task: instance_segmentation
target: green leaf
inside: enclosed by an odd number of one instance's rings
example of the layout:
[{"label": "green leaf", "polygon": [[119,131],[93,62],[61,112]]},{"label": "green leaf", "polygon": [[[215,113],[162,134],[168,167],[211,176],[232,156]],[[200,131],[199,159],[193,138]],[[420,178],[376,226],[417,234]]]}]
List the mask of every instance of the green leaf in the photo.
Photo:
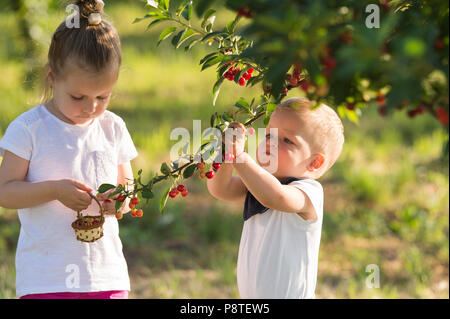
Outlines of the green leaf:
[{"label": "green leaf", "polygon": [[[215,105],[218,95],[219,95],[221,86],[224,80],[223,76],[222,78],[221,76],[218,81],[214,84],[213,91],[213,105]],[[213,124],[210,126],[214,126]]]},{"label": "green leaf", "polygon": [[202,17],[203,16],[205,11],[210,7],[213,7],[216,0],[197,0],[195,3],[195,10],[198,17]]},{"label": "green leaf", "polygon": [[170,185],[165,191],[163,195],[160,200],[159,207],[160,212],[162,213],[165,207],[168,197],[169,192],[171,188]]},{"label": "green leaf", "polygon": [[168,10],[170,5],[170,0],[158,0],[159,4],[164,8],[162,9]]},{"label": "green leaf", "polygon": [[188,22],[191,18],[192,14],[192,1],[189,1],[185,8],[184,7],[182,11],[181,10],[181,14]]},{"label": "green leaf", "polygon": [[161,32],[160,37],[159,35],[157,46],[159,46],[159,45],[162,41],[166,39],[172,34],[176,31],[176,27],[170,27]]},{"label": "green leaf", "polygon": [[235,33],[234,32],[235,28],[237,24],[241,17],[240,15],[236,15],[236,18],[231,21],[226,25],[226,29],[229,34]]},{"label": "green leaf", "polygon": [[220,62],[225,57],[221,56],[217,56],[217,57],[212,58],[206,61],[203,65],[201,71],[202,71]]},{"label": "green leaf", "polygon": [[142,197],[146,199],[152,199],[154,196],[153,192],[150,190],[145,188],[142,192]]},{"label": "green leaf", "polygon": [[173,37],[171,42],[174,47],[177,47],[177,45],[183,35],[186,31],[188,29],[183,29],[185,30],[180,31],[178,34]]},{"label": "green leaf", "polygon": [[215,122],[217,117],[217,112],[216,112],[211,116],[210,121],[210,127],[214,127],[215,126]]},{"label": "green leaf", "polygon": [[98,192],[100,193],[104,193],[109,190],[115,188],[116,188],[116,186],[111,184],[103,184],[98,188]]},{"label": "green leaf", "polygon": [[117,213],[119,209],[120,209],[123,204],[123,202],[115,201],[115,210]]},{"label": "green leaf", "polygon": [[269,123],[270,117],[270,113],[266,113],[264,117],[264,124],[267,128],[267,126]]},{"label": "green leaf", "polygon": [[133,21],[133,24],[152,17],[162,17],[166,16],[162,13],[156,11],[154,12],[150,12],[143,17],[137,18]]},{"label": "green leaf", "polygon": [[209,40],[211,38],[222,35],[224,35],[226,34],[222,31],[214,31],[216,32],[211,32],[207,34],[207,35],[203,37],[201,41],[203,42]]},{"label": "green leaf", "polygon": [[225,121],[229,122],[233,122],[233,118],[228,115],[229,114],[223,113],[221,116],[221,118]]},{"label": "green leaf", "polygon": [[204,63],[207,60],[213,57],[218,55],[218,53],[216,52],[212,52],[214,53],[211,53],[205,56],[201,59],[199,63],[200,65]]},{"label": "green leaf", "polygon": [[277,105],[273,103],[268,103],[266,108],[267,112],[271,113],[275,111]]},{"label": "green leaf", "polygon": [[208,26],[212,26],[214,22],[215,18],[215,17],[213,14],[217,11],[213,9],[208,9],[208,10],[205,14],[204,18],[201,24],[201,27],[207,31],[210,32],[207,29]]},{"label": "green leaf", "polygon": [[184,42],[191,37],[200,34],[191,29],[187,29],[182,35],[176,46],[176,48],[179,48],[183,42]]},{"label": "green leaf", "polygon": [[192,173],[193,174],[197,167],[197,165],[198,164],[194,163],[190,165],[185,168],[183,172],[183,178],[187,179],[187,178],[191,177]]},{"label": "green leaf", "polygon": [[112,193],[108,195],[108,198],[112,198],[118,194],[122,192],[123,191],[119,188],[118,187],[115,191],[111,192]]},{"label": "green leaf", "polygon": [[170,168],[167,164],[168,163],[163,162],[165,163],[162,163],[160,170],[162,174],[167,175],[171,173],[171,169]]},{"label": "green leaf", "polygon": [[153,26],[160,22],[166,21],[170,19],[167,17],[160,17],[162,18],[157,18],[148,25],[146,30],[148,30]]},{"label": "green leaf", "polygon": [[194,46],[199,42],[200,42],[201,38],[197,38],[199,39],[195,39],[190,42],[185,48],[185,52],[189,51]]},{"label": "green leaf", "polygon": [[235,104],[236,108],[237,106],[238,108],[248,112],[249,113],[251,113],[251,110],[249,105],[245,100],[245,99],[241,97]]}]

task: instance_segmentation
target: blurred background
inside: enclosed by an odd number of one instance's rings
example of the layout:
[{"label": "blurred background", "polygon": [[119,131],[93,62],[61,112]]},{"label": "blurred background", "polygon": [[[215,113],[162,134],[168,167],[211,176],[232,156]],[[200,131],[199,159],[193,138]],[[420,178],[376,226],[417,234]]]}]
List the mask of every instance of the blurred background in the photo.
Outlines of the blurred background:
[{"label": "blurred background", "polygon": [[[325,197],[324,214],[316,298],[449,298],[449,162],[441,156],[446,136],[442,125],[428,114],[409,118],[404,111],[391,117],[380,117],[376,109],[366,108],[358,125],[343,118],[346,140],[341,157],[332,169],[319,180],[324,187]],[[157,186],[155,199],[144,206],[144,217],[138,220],[126,215],[120,222],[120,234],[129,268],[132,287],[130,298],[239,298],[236,281],[236,265],[240,236],[243,223],[242,214],[243,204],[231,204],[214,200],[207,191],[205,183],[197,174],[185,183],[190,192],[188,197],[169,200],[164,213],[159,213],[159,198],[166,185]],[[147,32],[145,23],[131,24],[136,17],[142,17],[146,12],[142,1],[106,1],[105,12],[118,30],[123,44],[123,66],[109,109],[124,118],[140,155],[132,162],[135,173],[142,168],[145,179],[158,170],[163,161],[168,161],[170,148],[177,141],[170,141],[170,131],[179,126],[192,131],[194,119],[202,120],[202,131],[208,127],[210,115],[215,111],[229,110],[239,96],[249,99],[260,96],[261,87],[243,88],[229,82],[223,86],[215,107],[212,103],[211,91],[216,75],[212,68],[200,73],[199,60],[209,51],[207,46],[198,46],[188,55],[181,49],[176,51],[167,42],[156,48],[157,36],[167,25],[160,24]],[[52,2],[49,10],[45,1],[33,0],[25,1],[29,11],[17,6],[18,1],[0,0],[0,138],[14,118],[38,104],[42,91],[39,85],[39,74],[45,62],[51,35],[67,14],[59,1]],[[15,252],[20,226],[16,211],[0,208],[0,298],[15,298]],[[376,264],[380,271],[380,288],[368,288],[366,266]],[[225,25],[235,14],[224,9],[217,16],[215,25]],[[289,91],[289,96],[302,96],[302,90]],[[254,127],[264,127],[260,120]]]}]

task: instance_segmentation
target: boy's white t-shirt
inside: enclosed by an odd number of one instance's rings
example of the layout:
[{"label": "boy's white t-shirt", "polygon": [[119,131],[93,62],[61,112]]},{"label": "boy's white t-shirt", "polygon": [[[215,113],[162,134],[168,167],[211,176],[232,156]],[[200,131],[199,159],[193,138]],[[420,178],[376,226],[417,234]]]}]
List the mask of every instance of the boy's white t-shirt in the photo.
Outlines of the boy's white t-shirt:
[{"label": "boy's white t-shirt", "polygon": [[310,199],[316,211],[317,221],[307,221],[295,213],[288,213],[270,209],[263,213],[254,215],[244,222],[239,249],[237,272],[238,287],[241,298],[250,299],[286,299],[315,298],[315,291],[317,275],[319,250],[323,215],[323,188],[319,182],[309,179],[305,179],[288,183],[304,191]]},{"label": "boy's white t-shirt", "polygon": [[[119,235],[118,222],[114,215],[105,217],[102,238],[92,243],[77,241],[71,224],[77,217],[77,213],[57,201],[52,201],[38,206],[17,210],[21,225],[16,254],[16,293],[19,297],[27,294],[61,292],[86,292],[120,290],[130,290],[127,266],[122,250],[122,245]],[[88,126],[75,126],[62,121],[48,111],[45,106],[39,105],[22,114],[10,123],[0,143],[0,157],[7,150],[24,159],[30,161],[26,181],[33,182],[66,179],[74,179],[82,182],[96,190],[102,183],[117,184],[118,166],[135,158],[138,154],[123,120],[112,112],[106,111]],[[99,215],[99,205],[93,200],[91,206],[81,214]]]}]

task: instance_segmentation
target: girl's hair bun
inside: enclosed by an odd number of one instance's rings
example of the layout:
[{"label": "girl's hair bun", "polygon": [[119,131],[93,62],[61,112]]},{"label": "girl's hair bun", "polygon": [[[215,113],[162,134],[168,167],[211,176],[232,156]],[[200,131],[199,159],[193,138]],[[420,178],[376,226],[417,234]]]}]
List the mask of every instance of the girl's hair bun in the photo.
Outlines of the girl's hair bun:
[{"label": "girl's hair bun", "polygon": [[101,15],[103,12],[104,2],[101,0],[78,0],[74,3],[79,7],[80,13],[80,15],[85,18],[89,20],[89,24],[99,24],[101,21]]}]

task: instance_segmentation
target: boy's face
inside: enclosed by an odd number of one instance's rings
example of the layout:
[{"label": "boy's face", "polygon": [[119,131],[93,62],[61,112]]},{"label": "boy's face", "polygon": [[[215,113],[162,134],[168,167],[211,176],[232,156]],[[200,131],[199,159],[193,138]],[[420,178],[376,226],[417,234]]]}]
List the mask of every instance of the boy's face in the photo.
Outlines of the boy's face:
[{"label": "boy's face", "polygon": [[[287,108],[277,108],[272,115],[266,130],[266,136],[258,146],[257,154],[265,149],[265,154],[270,160],[270,165],[266,159],[257,156],[257,160],[260,166],[268,168],[276,159],[278,163],[278,167],[275,172],[271,172],[274,176],[280,179],[288,177],[311,177],[307,168],[313,159],[313,155],[309,143],[312,132],[309,131],[307,126],[298,113],[291,109]],[[270,128],[277,132],[276,134],[270,134]]]},{"label": "boy's face", "polygon": [[109,103],[113,87],[117,81],[118,71],[114,70],[97,73],[89,72],[77,66],[73,63],[69,62],[65,65],[62,76],[56,77],[53,72],[48,76],[53,90],[52,108],[62,120],[74,125],[85,125],[91,122],[95,118],[101,115],[106,109]]}]

